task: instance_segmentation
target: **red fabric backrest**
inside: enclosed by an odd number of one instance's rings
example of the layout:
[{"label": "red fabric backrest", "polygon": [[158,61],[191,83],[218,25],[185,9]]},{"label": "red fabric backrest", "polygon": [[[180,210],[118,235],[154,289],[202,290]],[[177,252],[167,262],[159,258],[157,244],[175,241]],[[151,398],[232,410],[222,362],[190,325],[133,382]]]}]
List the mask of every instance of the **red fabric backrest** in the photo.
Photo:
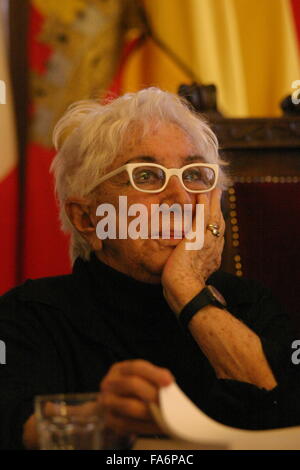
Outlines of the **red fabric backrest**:
[{"label": "red fabric backrest", "polygon": [[240,256],[239,273],[246,277],[258,280],[271,289],[276,297],[280,300],[300,332],[300,182],[252,183],[235,183],[233,195],[236,217],[230,219],[229,230],[234,231],[231,235],[238,233],[238,246],[232,247],[232,257]]}]

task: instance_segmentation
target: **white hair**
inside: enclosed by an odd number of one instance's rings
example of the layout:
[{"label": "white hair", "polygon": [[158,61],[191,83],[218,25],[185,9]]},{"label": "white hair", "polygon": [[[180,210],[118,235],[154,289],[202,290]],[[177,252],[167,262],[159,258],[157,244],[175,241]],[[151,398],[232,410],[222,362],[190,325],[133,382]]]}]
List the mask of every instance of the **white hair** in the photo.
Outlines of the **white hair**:
[{"label": "white hair", "polygon": [[221,167],[227,164],[219,157],[217,138],[202,116],[194,112],[185,100],[174,94],[152,87],[133,93],[128,93],[106,104],[90,100],[76,102],[69,107],[54,129],[53,140],[57,153],[50,168],[55,177],[55,188],[60,207],[60,217],[63,231],[71,234],[71,241],[70,252],[72,260],[79,256],[84,259],[89,259],[91,249],[87,241],[79,234],[70,221],[65,210],[65,201],[69,196],[85,197],[97,186],[97,182],[121,151],[126,139],[138,124],[139,135],[145,136],[153,126],[158,126],[165,122],[174,123],[184,130],[205,160],[209,163],[216,163],[220,165],[220,173],[218,185],[224,188],[227,184],[227,178]]}]

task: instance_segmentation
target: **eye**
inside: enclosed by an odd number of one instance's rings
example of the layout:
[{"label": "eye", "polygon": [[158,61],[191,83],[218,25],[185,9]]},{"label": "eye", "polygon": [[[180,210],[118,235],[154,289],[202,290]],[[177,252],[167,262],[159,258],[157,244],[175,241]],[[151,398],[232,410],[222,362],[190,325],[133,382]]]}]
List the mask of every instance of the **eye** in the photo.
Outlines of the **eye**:
[{"label": "eye", "polygon": [[204,166],[197,166],[197,165],[186,169],[183,173],[183,181],[186,186],[190,189],[196,190],[200,190],[209,189],[214,183],[215,177],[215,173],[211,168]]},{"label": "eye", "polygon": [[159,168],[155,169],[143,168],[134,172],[134,179],[136,183],[149,183],[158,181],[164,179],[164,175],[162,171]]},{"label": "eye", "polygon": [[184,172],[184,179],[188,181],[198,181],[202,179],[203,179],[203,175],[201,171],[198,169],[191,169]]},{"label": "eye", "polygon": [[152,178],[156,178],[156,176],[153,171],[149,170],[142,170],[136,174],[135,179],[141,182],[143,181],[147,181]]}]

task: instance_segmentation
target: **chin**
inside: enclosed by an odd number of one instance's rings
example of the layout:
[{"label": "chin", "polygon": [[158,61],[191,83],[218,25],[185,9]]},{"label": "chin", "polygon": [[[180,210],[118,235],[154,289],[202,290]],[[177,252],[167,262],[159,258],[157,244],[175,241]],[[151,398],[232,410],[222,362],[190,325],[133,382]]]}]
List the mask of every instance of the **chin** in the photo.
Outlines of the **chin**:
[{"label": "chin", "polygon": [[169,257],[172,253],[174,249],[163,250],[163,252],[157,253],[152,254],[152,256],[148,258],[142,260],[141,264],[142,264],[144,268],[148,271],[148,273],[154,275],[152,276],[157,276],[160,278],[162,274],[165,265]]}]

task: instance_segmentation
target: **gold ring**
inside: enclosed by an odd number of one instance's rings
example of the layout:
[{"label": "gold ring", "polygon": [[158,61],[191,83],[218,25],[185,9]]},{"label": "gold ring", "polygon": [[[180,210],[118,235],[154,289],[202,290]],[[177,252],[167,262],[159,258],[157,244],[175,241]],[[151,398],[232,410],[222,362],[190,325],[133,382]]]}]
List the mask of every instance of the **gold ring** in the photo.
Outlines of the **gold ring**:
[{"label": "gold ring", "polygon": [[208,224],[207,229],[211,231],[214,236],[219,237],[221,236],[221,234],[219,230],[220,226],[217,224],[215,224],[211,223],[213,224]]}]

